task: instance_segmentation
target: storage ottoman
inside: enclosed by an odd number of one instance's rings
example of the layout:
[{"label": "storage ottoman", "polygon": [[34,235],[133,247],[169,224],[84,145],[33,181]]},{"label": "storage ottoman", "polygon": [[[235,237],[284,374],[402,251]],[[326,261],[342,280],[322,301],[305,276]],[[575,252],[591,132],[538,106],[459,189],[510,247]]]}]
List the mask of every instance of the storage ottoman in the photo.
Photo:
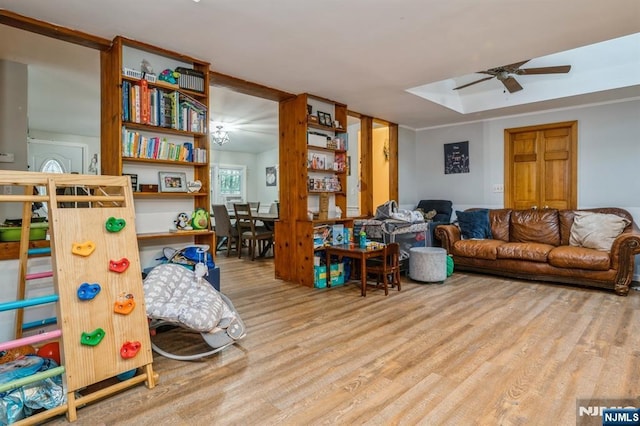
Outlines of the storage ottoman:
[{"label": "storage ottoman", "polygon": [[430,282],[443,282],[447,276],[447,253],[444,248],[434,247],[414,247],[410,249],[410,261],[409,274],[410,278],[417,281]]}]

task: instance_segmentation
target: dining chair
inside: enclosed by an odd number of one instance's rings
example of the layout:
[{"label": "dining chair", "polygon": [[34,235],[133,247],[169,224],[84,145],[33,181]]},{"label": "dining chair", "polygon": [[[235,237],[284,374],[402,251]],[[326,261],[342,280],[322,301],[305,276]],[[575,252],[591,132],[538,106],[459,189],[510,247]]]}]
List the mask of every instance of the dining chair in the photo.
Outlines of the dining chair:
[{"label": "dining chair", "polygon": [[381,262],[370,264],[367,265],[367,274],[376,275],[376,287],[382,282],[385,291],[385,295],[388,295],[388,284],[391,283],[392,289],[396,284],[399,292],[401,290],[400,271],[400,265],[399,261],[400,247],[398,242],[385,245]]},{"label": "dining chair", "polygon": [[231,221],[226,205],[222,204],[212,205],[213,215],[215,222],[215,230],[217,238],[223,237],[218,243],[216,247],[217,252],[226,240],[227,252],[227,256],[229,256],[233,244],[239,253],[240,251],[239,245],[240,241],[238,231]]},{"label": "dining chair", "polygon": [[[255,260],[255,252],[259,245],[259,243],[267,244],[268,243],[273,243],[273,231],[263,228],[258,228],[253,217],[251,208],[249,203],[242,204],[234,204],[236,222],[240,243],[247,240],[249,244],[249,250],[251,254],[251,260]],[[241,250],[238,250],[238,258],[241,258]]]},{"label": "dining chair", "polygon": [[260,204],[259,200],[258,202],[249,202],[250,208],[257,213],[259,210]]}]

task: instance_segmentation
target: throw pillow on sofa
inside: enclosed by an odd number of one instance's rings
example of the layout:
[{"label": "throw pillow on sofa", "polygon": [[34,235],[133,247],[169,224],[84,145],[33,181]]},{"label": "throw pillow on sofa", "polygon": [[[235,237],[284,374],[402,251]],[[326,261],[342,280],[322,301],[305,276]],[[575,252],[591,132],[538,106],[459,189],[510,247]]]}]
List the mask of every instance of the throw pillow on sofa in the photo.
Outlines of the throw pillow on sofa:
[{"label": "throw pillow on sofa", "polygon": [[461,233],[463,239],[483,239],[492,238],[489,217],[489,209],[477,209],[479,210],[467,211],[469,212],[456,211],[457,220]]},{"label": "throw pillow on sofa", "polygon": [[597,213],[589,212],[576,212],[571,230],[569,245],[583,247],[603,251],[610,251],[615,238],[622,233],[625,228],[630,223],[627,219],[614,214]]}]

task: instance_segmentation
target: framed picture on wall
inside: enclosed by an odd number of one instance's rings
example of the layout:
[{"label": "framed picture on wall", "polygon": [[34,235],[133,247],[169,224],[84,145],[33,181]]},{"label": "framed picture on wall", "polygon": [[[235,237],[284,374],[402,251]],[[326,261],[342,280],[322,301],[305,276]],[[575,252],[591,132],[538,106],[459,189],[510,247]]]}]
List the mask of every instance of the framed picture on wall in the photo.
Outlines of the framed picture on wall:
[{"label": "framed picture on wall", "polygon": [[444,170],[445,174],[470,173],[469,154],[469,141],[464,141],[462,142],[444,144]]},{"label": "framed picture on wall", "polygon": [[274,165],[273,167],[266,167],[266,186],[268,187],[272,187],[277,186],[277,169]]}]

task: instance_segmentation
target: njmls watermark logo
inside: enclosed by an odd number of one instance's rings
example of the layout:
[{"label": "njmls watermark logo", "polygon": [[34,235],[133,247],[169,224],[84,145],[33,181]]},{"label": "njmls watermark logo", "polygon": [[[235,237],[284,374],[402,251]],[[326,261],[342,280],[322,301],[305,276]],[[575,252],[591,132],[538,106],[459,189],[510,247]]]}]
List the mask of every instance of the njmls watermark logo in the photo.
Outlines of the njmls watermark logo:
[{"label": "njmls watermark logo", "polygon": [[576,405],[576,426],[640,426],[640,397],[635,399],[631,398],[627,399],[578,399]]}]

